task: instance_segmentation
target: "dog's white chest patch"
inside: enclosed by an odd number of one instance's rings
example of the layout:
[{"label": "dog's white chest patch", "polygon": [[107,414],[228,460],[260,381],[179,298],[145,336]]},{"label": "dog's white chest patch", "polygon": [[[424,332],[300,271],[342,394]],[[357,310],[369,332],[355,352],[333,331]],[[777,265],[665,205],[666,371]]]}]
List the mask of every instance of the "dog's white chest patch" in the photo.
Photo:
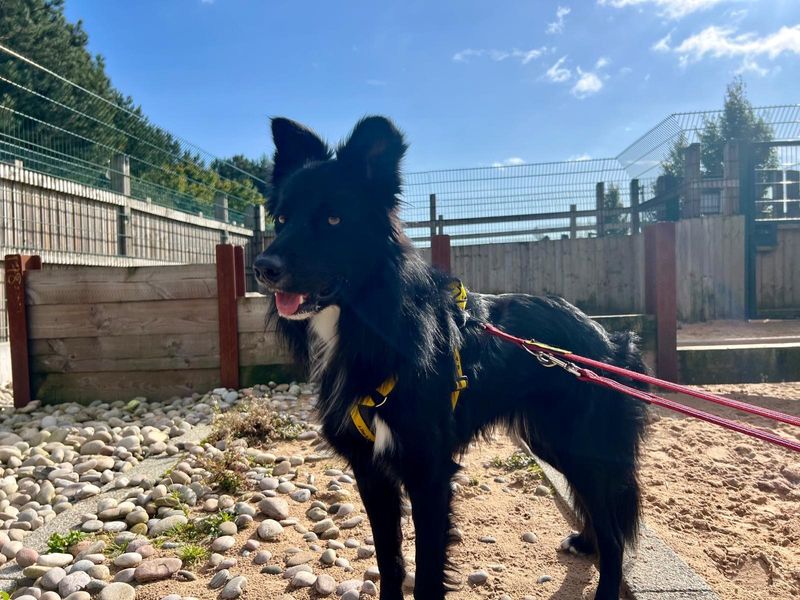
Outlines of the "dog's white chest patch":
[{"label": "dog's white chest patch", "polygon": [[337,306],[329,306],[312,316],[310,320],[309,355],[312,368],[311,379],[317,381],[325,370],[335,349],[338,338],[338,323],[341,309]]},{"label": "dog's white chest patch", "polygon": [[373,451],[373,456],[376,457],[394,447],[394,439],[391,430],[384,420],[376,415],[373,422],[375,433],[375,439]]}]

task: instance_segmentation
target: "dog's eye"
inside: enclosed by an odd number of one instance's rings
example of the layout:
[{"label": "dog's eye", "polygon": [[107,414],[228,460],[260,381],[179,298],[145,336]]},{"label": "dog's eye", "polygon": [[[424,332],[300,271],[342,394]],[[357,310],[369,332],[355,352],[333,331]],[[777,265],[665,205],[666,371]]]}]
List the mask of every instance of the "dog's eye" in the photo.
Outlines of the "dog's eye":
[{"label": "dog's eye", "polygon": [[340,224],[342,218],[334,216],[330,216],[329,218],[328,216],[328,221],[329,225],[334,226]]},{"label": "dog's eye", "polygon": [[283,215],[279,215],[276,220],[277,220],[278,223],[283,224],[286,222],[286,217]]}]

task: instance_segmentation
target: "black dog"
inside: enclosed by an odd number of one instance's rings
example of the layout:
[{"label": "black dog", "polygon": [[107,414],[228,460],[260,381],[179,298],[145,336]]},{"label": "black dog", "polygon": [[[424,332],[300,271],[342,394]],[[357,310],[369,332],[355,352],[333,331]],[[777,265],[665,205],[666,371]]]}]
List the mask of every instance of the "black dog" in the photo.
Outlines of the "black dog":
[{"label": "black dog", "polygon": [[[580,382],[563,370],[544,367],[519,348],[488,336],[479,325],[486,321],[518,336],[532,337],[586,356],[641,371],[645,370],[631,334],[609,334],[574,306],[559,298],[516,294],[492,295],[469,293],[464,311],[452,296],[452,280],[426,265],[403,232],[398,214],[399,166],[407,146],[400,132],[384,117],[369,117],[359,121],[348,140],[333,152],[313,131],[281,117],[271,121],[275,147],[273,182],[275,193],[267,207],[275,221],[276,239],[254,264],[257,279],[274,295],[278,331],[320,385],[319,406],[324,436],[351,465],[374,533],[383,600],[401,599],[404,565],[401,553],[401,486],[409,495],[416,532],[416,599],[443,599],[452,478],[459,468],[454,459],[478,435],[497,425],[503,426],[567,477],[584,527],[564,540],[563,549],[599,554],[598,600],[618,599],[624,546],[636,538],[640,508],[637,457],[647,412],[641,402]],[[455,364],[459,353],[468,387],[455,399],[452,394],[459,374]]]}]

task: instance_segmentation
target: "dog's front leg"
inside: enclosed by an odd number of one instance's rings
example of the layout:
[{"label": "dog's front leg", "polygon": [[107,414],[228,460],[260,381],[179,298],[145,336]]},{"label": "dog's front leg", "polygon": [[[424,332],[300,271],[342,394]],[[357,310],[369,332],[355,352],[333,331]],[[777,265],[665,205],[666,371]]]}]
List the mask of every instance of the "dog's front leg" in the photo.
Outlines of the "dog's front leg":
[{"label": "dog's front leg", "polygon": [[447,559],[448,532],[450,528],[451,477],[456,472],[457,466],[448,458],[432,458],[414,468],[405,478],[404,482],[411,501],[416,539],[416,567],[414,596],[416,600],[442,600],[445,594],[444,570]]},{"label": "dog's front leg", "polygon": [[399,483],[373,464],[371,457],[360,459],[352,462],[353,471],[357,481],[360,495],[367,512],[372,530],[381,578],[380,583],[380,600],[403,600],[402,585],[405,573],[401,547],[402,533],[400,524],[401,512]]}]

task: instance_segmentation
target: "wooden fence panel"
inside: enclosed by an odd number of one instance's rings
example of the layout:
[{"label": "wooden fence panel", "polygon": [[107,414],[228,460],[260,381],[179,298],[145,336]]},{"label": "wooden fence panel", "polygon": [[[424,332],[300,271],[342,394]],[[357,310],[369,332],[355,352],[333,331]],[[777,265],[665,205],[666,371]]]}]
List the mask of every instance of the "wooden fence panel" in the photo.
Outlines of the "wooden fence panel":
[{"label": "wooden fence panel", "polygon": [[644,307],[643,270],[643,244],[642,235],[579,239],[452,246],[452,273],[463,280],[470,289],[486,293],[517,292],[535,294],[558,294],[588,311],[605,314],[642,312]]},{"label": "wooden fence panel", "polygon": [[745,265],[744,216],[716,216],[683,220],[676,224],[676,251],[678,320],[692,322],[719,319],[735,319],[744,318],[745,304]]},{"label": "wooden fence panel", "polygon": [[759,309],[774,312],[776,316],[797,316],[800,312],[800,224],[780,224],[777,231],[778,245],[773,248],[760,248],[757,255],[757,297]]}]

